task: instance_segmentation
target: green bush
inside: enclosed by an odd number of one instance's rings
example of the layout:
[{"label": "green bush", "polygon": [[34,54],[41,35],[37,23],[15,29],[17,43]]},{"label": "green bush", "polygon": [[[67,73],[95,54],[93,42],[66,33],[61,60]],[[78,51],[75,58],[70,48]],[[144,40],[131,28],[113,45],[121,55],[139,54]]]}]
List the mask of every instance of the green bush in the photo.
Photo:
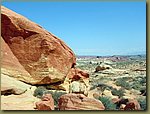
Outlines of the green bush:
[{"label": "green bush", "polygon": [[140,76],[138,77],[133,79],[133,83],[132,81],[131,86],[133,89],[139,90],[143,89],[144,86],[145,88],[146,82],[146,77],[142,77]]},{"label": "green bush", "polygon": [[145,82],[146,84],[146,76],[142,77],[144,76],[139,76],[135,78],[134,77],[133,82],[137,82],[141,84],[142,86]]},{"label": "green bush", "polygon": [[140,105],[142,110],[146,110],[147,106],[146,105],[146,98],[139,98],[138,101]]},{"label": "green bush", "polygon": [[42,97],[44,93],[47,89],[43,86],[41,86],[37,87],[37,88],[34,92],[33,96],[40,98]]},{"label": "green bush", "polygon": [[141,77],[140,83],[142,84],[146,83],[146,77]]},{"label": "green bush", "polygon": [[118,91],[116,88],[113,88],[111,92],[112,92],[113,95],[118,96],[119,96],[120,99],[123,95],[124,97],[125,89],[124,88],[120,88]]},{"label": "green bush", "polygon": [[111,90],[112,88],[112,87],[106,84],[102,83],[100,83],[93,85],[90,89],[90,90],[94,89],[98,87],[102,92],[106,89]]},{"label": "green bush", "polygon": [[61,95],[66,94],[66,92],[64,91],[48,90],[43,86],[39,86],[39,88],[38,86],[36,90],[35,90],[33,95],[34,95],[35,97],[42,98],[43,95],[47,94],[51,94],[54,100],[54,104],[57,105],[58,103],[58,99],[59,99]]},{"label": "green bush", "polygon": [[105,110],[116,110],[116,104],[113,103],[109,97],[99,97],[99,99],[103,104],[105,106]]},{"label": "green bush", "polygon": [[138,83],[133,83],[133,85],[131,86],[133,89],[140,90],[141,89],[141,85],[137,82]]},{"label": "green bush", "polygon": [[131,88],[130,84],[125,80],[121,78],[120,78],[116,80],[115,84],[118,86],[124,87],[125,89],[130,90]]},{"label": "green bush", "polygon": [[49,90],[51,91],[45,91],[44,94],[51,94],[54,100],[54,104],[57,105],[58,105],[58,100],[60,97],[61,96],[67,93],[64,91],[65,92],[61,91],[53,91]]}]

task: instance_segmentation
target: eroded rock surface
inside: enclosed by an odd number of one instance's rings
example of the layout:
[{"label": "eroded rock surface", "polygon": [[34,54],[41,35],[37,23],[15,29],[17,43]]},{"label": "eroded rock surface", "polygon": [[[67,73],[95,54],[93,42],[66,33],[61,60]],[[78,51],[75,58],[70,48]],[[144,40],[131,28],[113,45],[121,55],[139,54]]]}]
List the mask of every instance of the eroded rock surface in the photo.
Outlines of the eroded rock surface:
[{"label": "eroded rock surface", "polygon": [[40,100],[32,95],[32,90],[30,89],[28,90],[24,93],[20,95],[10,95],[6,96],[2,95],[1,98],[1,110],[35,110],[35,102],[39,101]]},{"label": "eroded rock surface", "polygon": [[2,6],[1,9],[1,25],[2,25],[1,29],[2,29],[1,34],[3,38],[10,48],[13,53],[16,57],[20,63],[31,76],[32,77],[24,75],[20,76],[19,75],[19,80],[21,80],[31,84],[47,84],[59,82],[64,81],[65,78],[71,68],[75,66],[76,60],[75,56],[73,52],[64,42],[35,23],[20,15]]},{"label": "eroded rock surface", "polygon": [[85,96],[82,94],[75,94],[71,93],[73,94],[69,93],[71,94],[66,94],[61,96],[59,100],[59,104],[58,105],[60,110],[104,110],[105,108],[103,104],[101,103],[102,102],[95,99],[89,98]]},{"label": "eroded rock surface", "polygon": [[27,81],[28,78],[32,79],[31,75],[29,74],[19,62],[18,60],[12,52],[8,45],[5,42],[1,36],[1,74],[7,75],[8,76],[13,77],[19,80],[26,81]]}]

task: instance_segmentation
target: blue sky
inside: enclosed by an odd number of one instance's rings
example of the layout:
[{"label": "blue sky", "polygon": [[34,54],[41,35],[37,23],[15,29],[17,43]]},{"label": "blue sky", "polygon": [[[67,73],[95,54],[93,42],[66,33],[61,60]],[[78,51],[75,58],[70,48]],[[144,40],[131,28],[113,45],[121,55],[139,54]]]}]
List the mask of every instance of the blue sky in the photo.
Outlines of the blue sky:
[{"label": "blue sky", "polygon": [[113,55],[134,54],[138,54],[146,52],[146,2],[3,2],[2,4],[6,7],[24,16],[40,25],[47,30],[57,36],[61,39],[74,51],[76,55]]}]

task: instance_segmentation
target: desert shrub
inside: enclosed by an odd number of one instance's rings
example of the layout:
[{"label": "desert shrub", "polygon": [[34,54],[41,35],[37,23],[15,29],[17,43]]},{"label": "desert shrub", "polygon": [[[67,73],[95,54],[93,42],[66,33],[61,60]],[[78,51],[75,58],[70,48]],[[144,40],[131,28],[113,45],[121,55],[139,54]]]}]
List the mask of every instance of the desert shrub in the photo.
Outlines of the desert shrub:
[{"label": "desert shrub", "polygon": [[133,79],[133,83],[132,81],[131,86],[133,89],[139,90],[143,89],[144,86],[145,88],[146,82],[146,77],[142,77],[140,76],[138,77]]},{"label": "desert shrub", "polygon": [[60,97],[61,96],[65,94],[66,94],[66,92],[60,91],[45,91],[44,94],[51,94],[54,100],[54,104],[57,105],[58,105],[58,100]]},{"label": "desert shrub", "polygon": [[103,104],[105,106],[105,110],[116,110],[116,103],[115,105],[109,97],[99,97],[99,99]]},{"label": "desert shrub", "polygon": [[131,87],[136,90],[142,91],[140,90],[146,90],[146,86],[141,85],[139,82],[135,82],[133,83],[132,83]]},{"label": "desert shrub", "polygon": [[146,83],[146,77],[141,77],[140,83],[142,84]]},{"label": "desert shrub", "polygon": [[124,88],[120,88],[118,91],[116,88],[113,88],[111,92],[112,92],[113,95],[118,96],[119,96],[120,99],[123,95],[124,97],[125,89]]},{"label": "desert shrub", "polygon": [[140,90],[142,85],[138,82],[134,82],[131,86],[133,89]]},{"label": "desert shrub", "polygon": [[115,84],[118,86],[124,87],[125,89],[130,90],[131,88],[130,84],[125,80],[122,78],[120,78],[116,80]]},{"label": "desert shrub", "polygon": [[146,98],[139,98],[138,101],[140,105],[142,110],[146,110],[147,109],[146,102]]},{"label": "desert shrub", "polygon": [[99,84],[93,85],[90,89],[90,90],[94,89],[98,87],[101,91],[104,91],[106,89],[111,90],[112,88],[112,87],[106,84],[102,83],[97,83]]},{"label": "desert shrub", "polygon": [[48,90],[43,86],[39,86],[39,88],[38,86],[36,90],[35,90],[33,95],[36,97],[41,98],[42,98],[43,95],[47,94],[51,94],[54,100],[54,104],[57,105],[58,103],[58,99],[59,99],[61,95],[66,94],[65,90],[64,92],[62,91],[58,91]]},{"label": "desert shrub", "polygon": [[146,77],[143,77],[141,81],[141,83],[146,83]]},{"label": "desert shrub", "polygon": [[141,84],[146,83],[146,76],[142,77],[144,76],[139,76],[135,78],[133,78],[134,83],[135,82],[139,82]]},{"label": "desert shrub", "polygon": [[127,81],[131,79],[131,77],[121,77],[123,78],[118,78],[125,81]]},{"label": "desert shrub", "polygon": [[41,98],[46,90],[48,90],[43,86],[39,86],[39,88],[38,86],[36,90],[35,90],[33,95],[36,97]]}]

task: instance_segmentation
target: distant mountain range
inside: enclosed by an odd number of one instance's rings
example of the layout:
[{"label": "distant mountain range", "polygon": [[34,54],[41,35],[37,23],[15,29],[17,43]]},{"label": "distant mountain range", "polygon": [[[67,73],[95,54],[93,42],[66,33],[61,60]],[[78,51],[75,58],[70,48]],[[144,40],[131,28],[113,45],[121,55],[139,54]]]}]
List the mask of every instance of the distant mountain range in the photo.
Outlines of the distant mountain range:
[{"label": "distant mountain range", "polygon": [[125,54],[122,54],[118,55],[120,54],[114,55],[95,55],[97,54],[93,55],[75,55],[78,57],[99,57],[97,56],[102,57],[116,56],[135,56],[139,55],[146,56],[146,51],[140,51],[138,52],[133,52]]},{"label": "distant mountain range", "polygon": [[95,55],[76,55],[78,59],[79,58],[88,58],[86,57],[91,58],[99,58],[112,57],[128,57],[133,56],[146,57],[146,53],[131,53],[133,54],[120,55],[104,55],[106,56],[102,55],[103,56]]}]

